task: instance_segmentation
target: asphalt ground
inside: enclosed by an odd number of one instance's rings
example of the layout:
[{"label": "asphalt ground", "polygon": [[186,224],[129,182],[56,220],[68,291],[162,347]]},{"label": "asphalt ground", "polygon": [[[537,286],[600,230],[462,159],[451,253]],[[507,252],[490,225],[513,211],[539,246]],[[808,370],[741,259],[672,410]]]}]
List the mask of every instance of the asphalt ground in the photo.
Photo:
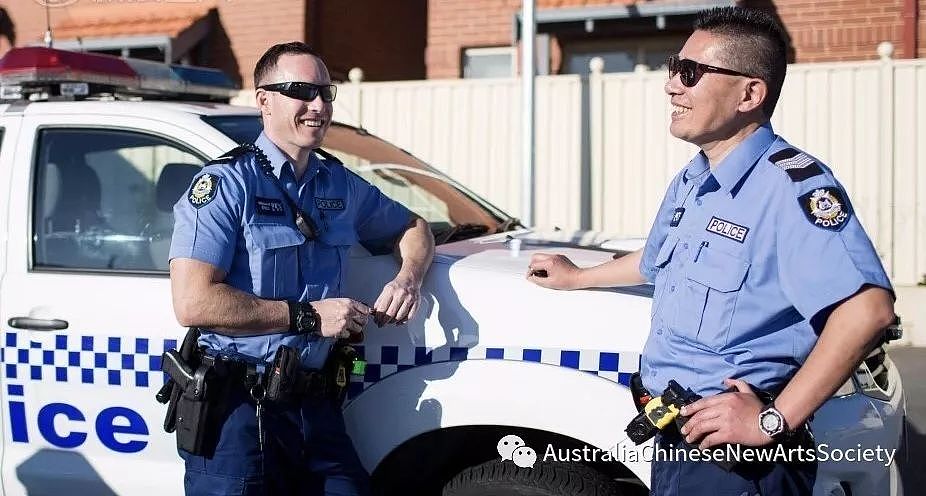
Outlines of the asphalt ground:
[{"label": "asphalt ground", "polygon": [[889,348],[889,353],[898,368],[902,378],[906,401],[907,415],[907,458],[901,462],[901,472],[906,495],[922,494],[926,485],[926,472],[924,468],[926,464],[926,348],[905,347]]}]

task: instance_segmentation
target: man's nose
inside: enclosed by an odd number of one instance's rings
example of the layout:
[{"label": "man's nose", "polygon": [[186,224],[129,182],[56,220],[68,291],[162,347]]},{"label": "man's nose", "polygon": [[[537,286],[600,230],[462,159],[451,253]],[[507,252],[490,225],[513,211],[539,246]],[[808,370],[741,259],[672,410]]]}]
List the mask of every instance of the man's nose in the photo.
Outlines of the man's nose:
[{"label": "man's nose", "polygon": [[680,76],[677,74],[668,78],[664,86],[664,90],[666,94],[671,96],[680,94],[684,91],[684,87],[681,83]]}]

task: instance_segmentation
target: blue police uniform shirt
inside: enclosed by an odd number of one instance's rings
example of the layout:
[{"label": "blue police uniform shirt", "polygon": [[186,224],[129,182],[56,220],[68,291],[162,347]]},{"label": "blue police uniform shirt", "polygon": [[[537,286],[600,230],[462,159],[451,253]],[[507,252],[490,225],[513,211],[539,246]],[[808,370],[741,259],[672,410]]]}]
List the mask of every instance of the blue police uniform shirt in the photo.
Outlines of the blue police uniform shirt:
[{"label": "blue police uniform shirt", "polygon": [[[226,273],[225,283],[263,299],[312,301],[339,297],[342,291],[350,246],[358,242],[392,240],[402,232],[410,220],[411,212],[335,161],[321,159],[313,153],[301,180],[296,181],[293,167],[279,149],[263,132],[255,142],[272,165],[272,173],[297,205],[314,220],[319,232],[318,240],[309,242],[295,226],[289,205],[273,178],[260,167],[254,153],[247,153],[223,163],[209,163],[194,178],[189,191],[174,206],[175,224],[169,258],[191,258],[216,266]],[[233,337],[204,329],[199,344],[217,352],[265,363],[270,362],[279,346],[286,345],[299,350],[303,368],[316,369],[323,365],[334,339],[288,332],[240,337]]]},{"label": "blue police uniform shirt", "polygon": [[672,378],[702,396],[725,391],[724,378],[739,378],[763,390],[780,390],[807,358],[831,306],[855,294],[865,283],[892,290],[891,284],[841,185],[826,166],[776,136],[770,125],[762,126],[737,146],[712,172],[702,151],[672,180],[645,245],[639,271],[656,286],[652,308],[652,327],[641,359],[641,377],[648,390],[662,392]]}]

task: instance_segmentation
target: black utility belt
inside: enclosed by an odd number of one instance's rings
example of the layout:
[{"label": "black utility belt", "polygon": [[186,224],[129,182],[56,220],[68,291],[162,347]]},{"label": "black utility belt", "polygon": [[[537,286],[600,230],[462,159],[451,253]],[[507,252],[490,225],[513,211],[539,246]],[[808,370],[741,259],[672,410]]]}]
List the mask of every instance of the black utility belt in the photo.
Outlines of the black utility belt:
[{"label": "black utility belt", "polygon": [[[321,371],[313,370],[305,370],[298,367],[298,354],[290,352],[291,348],[283,346],[278,352],[273,363],[265,366],[262,372],[258,372],[258,368],[255,364],[226,358],[221,356],[216,357],[204,354],[202,358],[202,363],[212,368],[215,379],[227,381],[230,387],[243,387],[254,400],[285,403],[297,401],[306,398],[321,398],[330,397],[335,399],[340,391],[334,387],[334,380]],[[295,367],[289,360],[296,360]]]}]

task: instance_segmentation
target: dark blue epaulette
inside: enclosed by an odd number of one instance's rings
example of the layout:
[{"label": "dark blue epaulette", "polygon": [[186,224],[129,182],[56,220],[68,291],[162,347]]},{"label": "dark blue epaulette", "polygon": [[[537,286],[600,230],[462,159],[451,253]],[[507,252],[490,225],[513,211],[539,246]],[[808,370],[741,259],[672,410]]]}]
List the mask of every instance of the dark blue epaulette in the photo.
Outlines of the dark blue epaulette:
[{"label": "dark blue epaulette", "polygon": [[785,148],[769,156],[768,160],[781,169],[786,172],[793,182],[799,182],[824,173],[823,169],[814,159],[808,155],[793,148]]}]

